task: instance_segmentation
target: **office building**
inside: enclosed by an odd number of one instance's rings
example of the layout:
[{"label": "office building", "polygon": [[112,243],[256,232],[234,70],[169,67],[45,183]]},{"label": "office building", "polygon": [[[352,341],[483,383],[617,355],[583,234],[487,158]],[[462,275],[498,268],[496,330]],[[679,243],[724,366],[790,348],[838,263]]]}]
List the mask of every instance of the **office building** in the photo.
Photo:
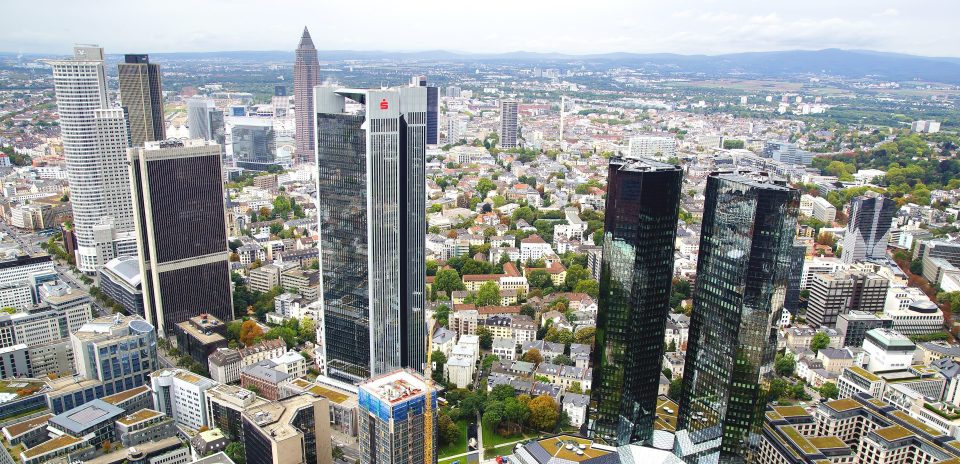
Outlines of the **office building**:
[{"label": "office building", "polygon": [[666,159],[676,156],[676,138],[671,135],[644,135],[631,137],[628,142],[627,158],[647,158]]},{"label": "office building", "polygon": [[45,254],[32,255],[22,254],[14,250],[9,250],[5,252],[0,252],[0,286],[4,287],[12,285],[31,284],[33,275],[48,274],[55,274],[54,264],[49,255]]},{"label": "office building", "polygon": [[136,239],[124,235],[134,230],[129,175],[126,168],[126,152],[129,141],[126,119],[121,109],[110,109],[104,65],[104,53],[102,48],[84,45],[74,47],[73,59],[51,61],[52,65],[62,139],[70,188],[73,217],[73,230],[76,240],[76,264],[81,271],[91,273],[115,256],[115,240]]},{"label": "office building", "polygon": [[805,318],[807,323],[814,327],[834,327],[837,323],[838,316],[852,311],[878,312],[883,311],[889,285],[889,280],[876,274],[860,270],[852,270],[829,274],[818,274],[814,275],[810,289],[810,294]]},{"label": "office building", "polygon": [[866,369],[871,372],[878,372],[907,369],[913,365],[914,354],[917,346],[907,337],[894,329],[877,328],[867,332],[862,346],[864,351],[870,357]]},{"label": "office building", "polygon": [[760,173],[740,171],[710,174],[707,181],[694,300],[679,408],[675,453],[689,463],[702,459],[718,459],[722,462],[741,462],[747,457],[748,443],[758,435],[759,418],[763,411],[766,386],[770,379],[777,342],[777,326],[787,288],[799,198],[798,192],[786,186],[786,182]]},{"label": "office building", "polygon": [[220,348],[226,348],[228,343],[226,325],[218,319],[206,313],[202,313],[197,316],[192,317],[185,321],[177,324],[175,329],[177,341],[177,346],[180,352],[189,356],[201,366],[208,363],[208,358]]},{"label": "office building", "polygon": [[[360,464],[383,464],[424,463],[427,441],[424,434],[429,433],[436,437],[436,396],[427,392],[427,386],[422,377],[412,371],[400,370],[373,378],[359,385],[359,430]],[[426,414],[434,414],[433,431],[425,431]],[[432,446],[432,463],[437,463],[437,441],[434,437],[430,442]],[[431,407],[426,406],[428,399],[432,402]]]},{"label": "office building", "polygon": [[28,346],[24,344],[18,344],[6,347],[0,349],[0,379],[10,379],[22,377],[33,377],[30,363]]},{"label": "office building", "polygon": [[187,122],[190,138],[211,141],[223,146],[225,141],[225,128],[223,111],[216,108],[212,100],[200,97],[192,97],[187,102]]},{"label": "office building", "polygon": [[121,409],[97,398],[84,404],[50,418],[48,422],[48,429],[51,433],[51,437],[70,436],[83,438],[92,447],[97,448],[106,441],[112,441],[115,436],[115,430],[114,421],[122,417],[125,412]]},{"label": "office building", "polygon": [[911,123],[911,129],[913,132],[924,133],[935,133],[939,132],[941,123],[937,121],[931,120],[919,120]]},{"label": "office building", "polygon": [[[941,416],[921,412],[919,417],[881,399],[859,393],[851,397],[832,400],[817,404],[810,412],[798,406],[767,406],[763,422],[763,432],[754,462],[760,464],[803,463],[863,463],[876,464],[944,463],[960,461],[960,444],[955,437],[943,432],[943,428],[929,425],[944,421]],[[934,411],[946,413],[934,407]]]},{"label": "office building", "polygon": [[674,251],[683,171],[679,167],[646,159],[630,159],[614,158],[609,162],[602,265],[597,321],[597,345],[606,348],[593,351],[594,379],[591,402],[590,427],[596,438],[617,445],[651,441],[655,416],[664,345],[665,325],[670,313],[670,300],[674,261]]},{"label": "office building", "polygon": [[319,65],[317,52],[308,31],[305,27],[296,51],[296,56],[294,68],[294,87],[295,123],[296,135],[294,157],[301,163],[312,163],[315,159],[315,142],[316,128],[313,124],[313,114],[315,109],[314,98],[314,88],[319,85]]},{"label": "office building", "polygon": [[158,368],[158,360],[156,348],[157,336],[153,326],[138,317],[117,315],[96,319],[84,325],[70,336],[77,374],[82,377],[103,382],[105,395],[110,395],[144,385],[149,383],[149,374]]},{"label": "office building", "polygon": [[297,395],[284,400],[247,408],[242,414],[243,433],[247,464],[332,464],[333,460],[332,455],[329,402],[326,398],[307,395]]},{"label": "office building", "polygon": [[120,100],[128,119],[129,127],[130,145],[134,147],[141,146],[147,141],[166,140],[161,77],[159,65],[150,63],[147,54],[126,54],[123,62],[118,65]]},{"label": "office building", "polygon": [[799,149],[795,143],[780,141],[766,141],[762,151],[762,156],[766,158],[771,158],[785,164],[811,166],[814,153]]},{"label": "office building", "polygon": [[803,270],[806,254],[806,246],[795,241],[791,249],[791,262],[789,276],[788,286],[784,301],[784,305],[785,311],[789,313],[792,319],[799,311],[801,287],[801,283],[803,276]]},{"label": "office building", "polygon": [[898,209],[895,202],[872,191],[868,191],[865,195],[853,198],[850,205],[849,220],[843,242],[843,252],[841,257],[844,262],[849,264],[867,260],[885,260],[888,243],[894,215]]},{"label": "office building", "polygon": [[131,314],[135,314],[145,318],[140,267],[136,256],[118,256],[105,264],[98,272],[100,288],[103,293],[118,303]]},{"label": "office building", "polygon": [[130,170],[137,216],[137,233],[140,238],[139,257],[142,277],[146,283],[143,288],[146,319],[157,327],[158,334],[171,334],[177,324],[201,313],[207,313],[224,322],[233,320],[232,283],[230,276],[220,146],[198,140],[176,141],[147,142],[146,147],[132,149]]},{"label": "office building", "polygon": [[[316,87],[317,122],[318,210],[320,243],[321,301],[324,322],[318,329],[327,375],[353,383],[403,367],[423,370],[427,338],[424,306],[425,164],[425,137],[426,89],[422,87],[365,90]],[[347,98],[364,106],[366,110],[355,115],[345,112]]]},{"label": "office building", "polygon": [[249,119],[239,124],[234,124],[231,129],[232,153],[238,167],[246,169],[262,171],[277,163],[277,151],[275,134],[272,122],[268,120]]},{"label": "office building", "polygon": [[439,123],[438,112],[439,100],[438,87],[428,85],[426,76],[414,76],[411,81],[412,86],[426,87],[427,91],[426,136],[426,144],[431,145],[438,145],[438,125]]},{"label": "office building", "polygon": [[518,147],[518,101],[514,99],[503,99],[500,105],[501,114],[500,121],[500,146],[504,149],[512,149]]},{"label": "office building", "polygon": [[273,114],[274,118],[288,118],[290,107],[290,98],[287,94],[287,87],[284,85],[274,85],[274,95],[271,101],[273,109]]},{"label": "office building", "polygon": [[207,419],[210,428],[219,428],[226,437],[233,441],[244,442],[242,415],[244,411],[264,405],[269,402],[258,396],[250,390],[233,385],[219,384],[203,392]]},{"label": "office building", "polygon": [[813,197],[812,204],[811,216],[815,219],[827,225],[832,225],[836,217],[836,208],[828,201],[822,197]]},{"label": "office building", "polygon": [[844,334],[844,339],[841,346],[848,347],[848,346],[861,347],[865,338],[867,332],[873,329],[882,328],[888,329],[892,328],[893,323],[892,319],[876,316],[873,312],[855,311],[851,311],[848,313],[839,315],[836,326],[837,331]]},{"label": "office building", "polygon": [[150,382],[153,395],[154,409],[172,417],[178,424],[195,431],[205,426],[210,427],[210,423],[207,415],[205,396],[206,391],[219,385],[212,380],[179,368],[168,368],[156,371],[150,374]]}]

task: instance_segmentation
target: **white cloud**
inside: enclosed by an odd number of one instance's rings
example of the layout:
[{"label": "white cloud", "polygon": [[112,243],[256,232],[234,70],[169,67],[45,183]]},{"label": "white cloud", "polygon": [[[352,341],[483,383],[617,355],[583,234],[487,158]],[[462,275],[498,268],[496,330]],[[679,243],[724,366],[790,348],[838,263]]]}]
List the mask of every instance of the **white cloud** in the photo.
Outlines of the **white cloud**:
[{"label": "white cloud", "polygon": [[908,10],[897,10],[903,4],[897,0],[807,0],[800,2],[749,0],[675,0],[669,3],[631,0],[595,0],[587,3],[571,0],[489,0],[481,4],[459,0],[420,0],[413,2],[366,0],[361,9],[356,2],[272,0],[164,0],[161,6],[126,0],[99,0],[93,3],[70,0],[49,0],[41,6],[35,2],[7,2],[3,8],[5,18],[11,18],[0,31],[0,50],[67,53],[74,42],[101,43],[110,53],[143,52],[239,50],[293,50],[304,24],[308,25],[319,49],[406,50],[441,49],[480,52],[532,51],[578,53],[628,52],[720,53],[785,49],[858,48],[944,56],[960,56],[960,46],[951,33],[960,11],[960,2],[914,0]]}]

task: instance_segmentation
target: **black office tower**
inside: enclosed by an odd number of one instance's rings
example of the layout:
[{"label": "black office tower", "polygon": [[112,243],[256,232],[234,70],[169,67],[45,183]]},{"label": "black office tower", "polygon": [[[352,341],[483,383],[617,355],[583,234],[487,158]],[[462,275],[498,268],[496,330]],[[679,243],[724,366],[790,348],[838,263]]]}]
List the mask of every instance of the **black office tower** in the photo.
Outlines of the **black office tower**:
[{"label": "black office tower", "polygon": [[232,294],[226,228],[220,145],[198,140],[172,141],[146,142],[144,147],[130,151],[132,189],[146,319],[157,327],[158,333],[171,334],[175,325],[201,313],[208,313],[223,321],[233,320]]},{"label": "black office tower", "polygon": [[642,158],[629,160],[614,158],[609,163],[602,265],[595,349],[593,353],[594,375],[588,426],[595,438],[612,445],[625,445],[636,442],[651,444],[663,358],[665,325],[669,314],[674,260],[674,251],[683,171],[676,166]]},{"label": "black office tower", "polygon": [[[320,239],[321,303],[324,312],[320,343],[325,374],[349,382],[357,382],[404,367],[422,371],[425,362],[427,334],[424,308],[425,150],[426,90],[419,87],[366,90],[317,86],[315,92],[317,141],[318,223]],[[348,99],[365,106],[363,111],[348,114],[346,103]]]},{"label": "black office tower", "polygon": [[159,65],[149,63],[148,54],[126,54],[123,62],[118,65],[119,84],[121,104],[125,110],[128,120],[130,144],[134,147],[142,146],[147,141],[165,140],[165,123],[163,107],[162,86]]},{"label": "black office tower", "polygon": [[799,199],[799,192],[786,186],[785,182],[762,173],[739,171],[711,174],[707,181],[693,308],[679,408],[675,453],[687,462],[742,462],[749,457],[751,440],[759,433],[777,342],[777,323],[781,316],[788,285]]}]

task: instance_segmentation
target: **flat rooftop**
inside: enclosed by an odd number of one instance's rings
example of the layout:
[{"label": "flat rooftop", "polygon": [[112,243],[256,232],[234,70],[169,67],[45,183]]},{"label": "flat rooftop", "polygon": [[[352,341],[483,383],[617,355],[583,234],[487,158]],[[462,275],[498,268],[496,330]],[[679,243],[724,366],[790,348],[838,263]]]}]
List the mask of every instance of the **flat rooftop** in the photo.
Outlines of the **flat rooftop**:
[{"label": "flat rooftop", "polygon": [[152,419],[162,415],[160,412],[149,409],[141,409],[129,415],[117,419],[117,422],[127,426]]},{"label": "flat rooftop", "polygon": [[555,462],[576,463],[587,463],[600,458],[611,455],[618,458],[614,462],[619,462],[619,459],[614,451],[596,448],[591,440],[567,435],[559,435],[536,441],[526,447],[528,452],[543,464]]},{"label": "flat rooftop", "polygon": [[400,370],[371,379],[366,382],[359,385],[360,388],[365,390],[378,398],[391,403],[396,403],[403,400],[425,394],[427,387],[423,379],[405,370]]}]

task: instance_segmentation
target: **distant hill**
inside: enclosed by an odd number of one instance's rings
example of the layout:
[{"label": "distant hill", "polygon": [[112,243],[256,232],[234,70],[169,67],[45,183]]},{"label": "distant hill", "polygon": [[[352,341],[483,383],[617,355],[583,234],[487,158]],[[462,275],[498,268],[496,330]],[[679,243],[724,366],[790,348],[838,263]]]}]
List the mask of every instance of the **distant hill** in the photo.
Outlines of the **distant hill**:
[{"label": "distant hill", "polygon": [[[692,73],[714,76],[733,75],[748,77],[778,77],[811,74],[827,74],[851,78],[874,76],[880,79],[897,81],[918,80],[960,84],[960,58],[930,57],[862,50],[825,49],[812,51],[784,51],[739,53],[719,55],[700,55],[616,53],[583,55],[571,55],[555,53],[541,53],[521,51],[497,54],[478,54],[439,50],[410,52],[319,50],[321,60],[333,61],[354,60],[409,60],[465,62],[503,62],[554,65],[578,62],[601,66],[614,66],[625,65],[655,69],[663,72],[683,74]],[[150,53],[151,57],[160,62],[167,60],[216,60],[221,59],[260,62],[293,62],[293,51],[224,51],[218,52]]]}]

